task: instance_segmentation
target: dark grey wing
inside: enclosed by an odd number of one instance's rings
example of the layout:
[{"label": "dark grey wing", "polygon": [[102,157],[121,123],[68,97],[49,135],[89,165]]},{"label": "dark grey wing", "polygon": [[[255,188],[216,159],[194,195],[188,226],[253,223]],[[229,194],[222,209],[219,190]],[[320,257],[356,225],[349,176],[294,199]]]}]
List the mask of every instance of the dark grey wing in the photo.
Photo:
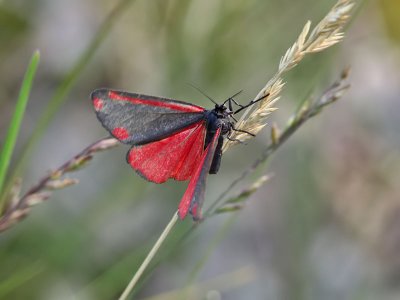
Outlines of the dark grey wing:
[{"label": "dark grey wing", "polygon": [[124,143],[134,145],[141,145],[162,139],[191,125],[205,118],[205,109],[199,106],[175,100],[106,89],[99,89],[92,92],[91,96],[92,102],[98,118],[102,124],[110,133],[113,136]]}]

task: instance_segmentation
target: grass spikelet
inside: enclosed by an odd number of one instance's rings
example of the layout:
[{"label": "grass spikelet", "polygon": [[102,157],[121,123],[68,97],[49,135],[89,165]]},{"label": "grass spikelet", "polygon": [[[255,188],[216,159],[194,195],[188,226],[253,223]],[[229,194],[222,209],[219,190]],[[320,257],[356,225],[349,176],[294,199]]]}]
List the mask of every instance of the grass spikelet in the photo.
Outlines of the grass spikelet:
[{"label": "grass spikelet", "polygon": [[[296,41],[286,52],[282,57],[278,66],[278,70],[275,74],[260,91],[255,98],[255,100],[266,97],[257,104],[247,109],[239,121],[236,125],[237,129],[250,132],[256,135],[266,124],[266,120],[270,113],[277,109],[272,106],[279,100],[284,83],[282,78],[283,74],[293,68],[303,59],[305,55],[322,51],[340,42],[344,37],[343,28],[350,17],[350,12],[354,5],[353,1],[349,0],[339,0],[328,13],[315,27],[310,34],[311,21],[307,21]],[[249,139],[251,135],[241,132],[233,132],[230,136],[232,140],[227,140],[222,150],[225,151],[231,146],[237,143],[237,140],[242,141]]]}]

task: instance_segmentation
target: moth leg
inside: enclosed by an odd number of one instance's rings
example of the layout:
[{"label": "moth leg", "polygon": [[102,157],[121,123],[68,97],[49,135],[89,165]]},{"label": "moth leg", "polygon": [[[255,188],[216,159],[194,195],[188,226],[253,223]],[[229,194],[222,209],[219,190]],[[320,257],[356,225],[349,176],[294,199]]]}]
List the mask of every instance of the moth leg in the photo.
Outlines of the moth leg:
[{"label": "moth leg", "polygon": [[[228,99],[233,102],[235,104],[241,108],[243,107],[245,107],[236,101],[235,101],[232,97]],[[232,112],[232,109],[231,110]]]},{"label": "moth leg", "polygon": [[254,137],[256,136],[256,135],[250,132],[244,130],[236,129],[233,127],[232,128],[233,131],[245,133]]},{"label": "moth leg", "polygon": [[229,116],[236,122],[238,122],[238,120],[232,115]]},{"label": "moth leg", "polygon": [[226,138],[230,141],[237,142],[241,144],[246,144],[246,143],[238,139],[232,138],[228,136]]}]

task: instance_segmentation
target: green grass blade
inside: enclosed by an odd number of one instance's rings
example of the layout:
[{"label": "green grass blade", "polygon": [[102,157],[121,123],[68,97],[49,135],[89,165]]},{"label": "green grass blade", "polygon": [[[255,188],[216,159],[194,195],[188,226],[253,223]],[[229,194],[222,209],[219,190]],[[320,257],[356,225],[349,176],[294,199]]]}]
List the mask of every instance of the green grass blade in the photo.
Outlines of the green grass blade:
[{"label": "green grass blade", "polygon": [[2,150],[0,154],[0,195],[3,191],[3,187],[10,161],[15,145],[23,118],[25,110],[29,97],[30,92],[32,85],[33,80],[37,69],[40,58],[39,51],[36,51],[33,55],[30,62],[24,77],[16,105],[15,111],[10,124],[7,135],[5,139],[4,144]]},{"label": "green grass blade", "polygon": [[4,277],[0,283],[0,299],[10,299],[10,293],[11,293],[18,289],[23,289],[25,284],[39,275],[45,270],[45,266],[40,262],[36,261],[14,272],[5,278]]}]

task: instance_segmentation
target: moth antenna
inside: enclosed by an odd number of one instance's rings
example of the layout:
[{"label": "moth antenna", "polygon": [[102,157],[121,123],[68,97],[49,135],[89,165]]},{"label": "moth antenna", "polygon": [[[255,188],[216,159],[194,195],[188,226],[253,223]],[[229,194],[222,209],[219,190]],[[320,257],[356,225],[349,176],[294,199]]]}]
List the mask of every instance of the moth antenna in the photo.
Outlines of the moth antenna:
[{"label": "moth antenna", "polygon": [[237,96],[243,92],[243,90],[241,90],[239,91],[229,98],[233,98]]},{"label": "moth antenna", "polygon": [[217,105],[219,104],[215,101],[209,96],[199,88],[196,86],[190,83],[186,83],[190,86],[194,88],[204,96],[206,97],[215,104]]},{"label": "moth antenna", "polygon": [[228,102],[229,102],[233,101],[236,105],[241,106],[238,102],[234,100],[234,96],[235,97],[244,91],[242,90],[240,90],[240,91],[236,93],[230,97],[226,100],[224,101],[223,105],[224,105]]}]

